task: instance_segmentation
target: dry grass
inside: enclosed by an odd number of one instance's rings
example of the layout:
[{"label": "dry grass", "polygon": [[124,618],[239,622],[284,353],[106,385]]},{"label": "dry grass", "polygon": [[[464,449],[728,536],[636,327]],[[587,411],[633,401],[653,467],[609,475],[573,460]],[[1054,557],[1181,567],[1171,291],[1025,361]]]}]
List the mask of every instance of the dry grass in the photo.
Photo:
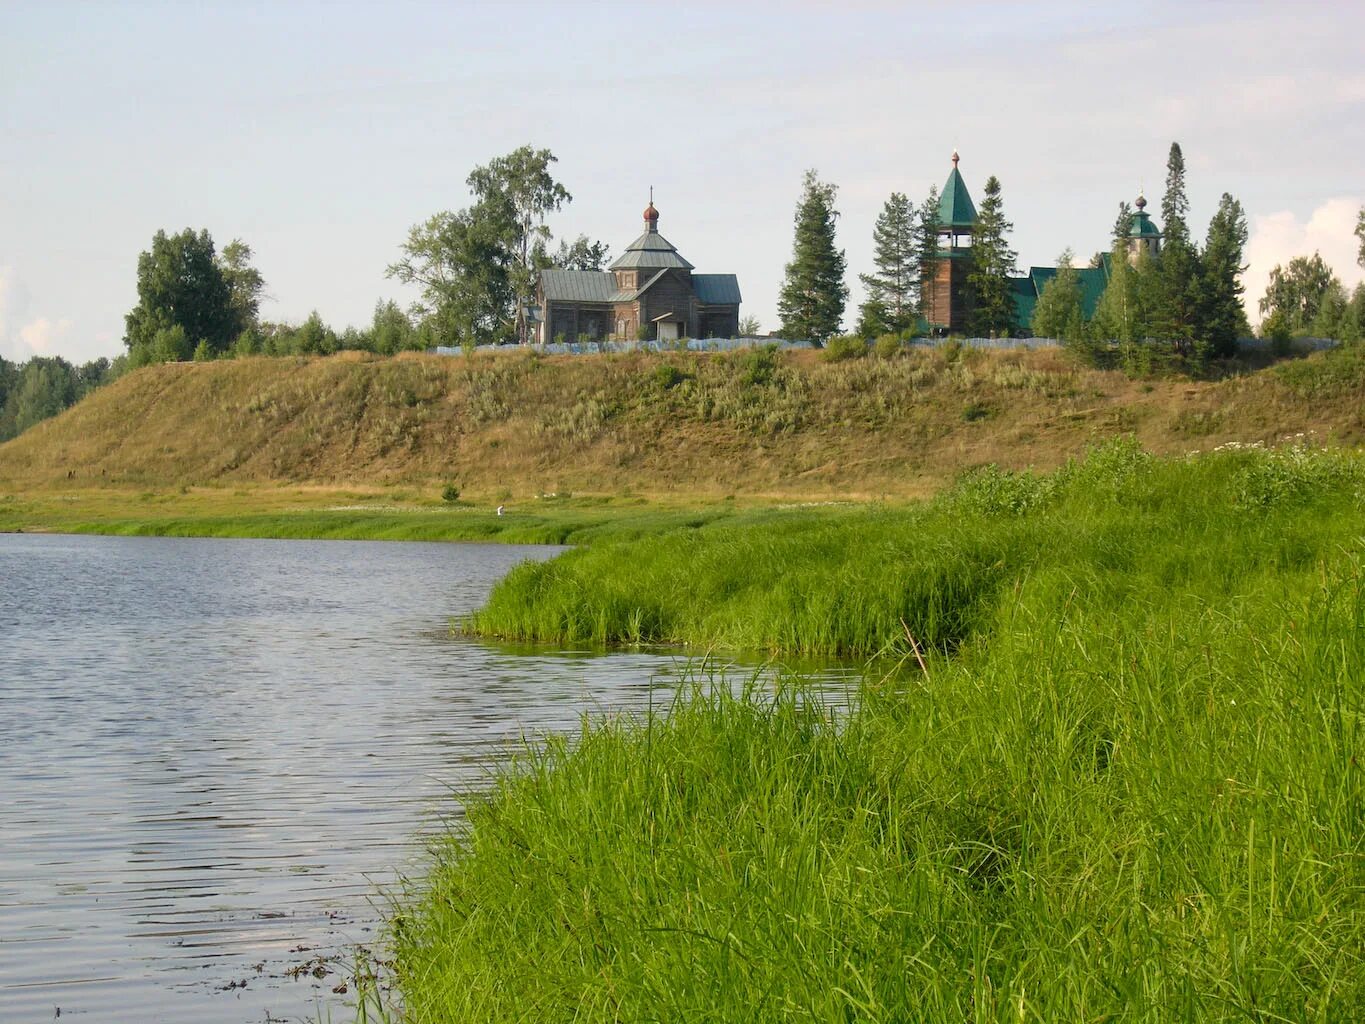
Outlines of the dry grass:
[{"label": "dry grass", "polygon": [[1365,388],[1348,383],[1324,399],[1271,369],[1210,383],[1170,380],[1146,382],[1070,365],[1061,351],[911,351],[894,358],[823,363],[817,353],[651,354],[542,358],[525,352],[461,359],[409,355],[389,360],[353,353],[327,358],[253,359],[144,368],[94,394],[67,413],[0,447],[0,489],[19,492],[292,485],[384,487],[455,479],[469,497],[520,497],[549,492],[625,493],[714,499],[722,496],[912,498],[934,492],[967,468],[992,462],[1007,468],[1052,468],[1100,439],[1131,433],[1152,452],[1167,453],[1309,433],[1348,444],[1365,439]]}]

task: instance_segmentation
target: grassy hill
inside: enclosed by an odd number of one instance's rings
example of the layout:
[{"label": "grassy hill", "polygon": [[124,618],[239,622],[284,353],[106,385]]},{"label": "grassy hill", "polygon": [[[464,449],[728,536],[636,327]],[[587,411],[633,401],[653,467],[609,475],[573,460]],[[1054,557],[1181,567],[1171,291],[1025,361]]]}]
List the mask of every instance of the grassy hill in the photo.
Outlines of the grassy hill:
[{"label": "grassy hill", "polygon": [[1353,445],[1365,438],[1365,360],[1356,352],[1329,353],[1208,383],[1183,380],[1132,381],[1120,374],[1074,367],[1059,351],[938,350],[826,363],[815,352],[541,357],[526,353],[460,358],[409,356],[387,359],[352,353],[326,358],[268,358],[145,367],[96,392],[73,408],[0,447],[0,491],[25,493],[106,488],[413,485],[455,480],[469,496],[516,498],[563,491],[713,499],[727,496],[909,498],[929,494],[974,464],[1051,468],[1103,438],[1130,433],[1154,453],[1181,453],[1233,441],[1270,443],[1299,433]]}]

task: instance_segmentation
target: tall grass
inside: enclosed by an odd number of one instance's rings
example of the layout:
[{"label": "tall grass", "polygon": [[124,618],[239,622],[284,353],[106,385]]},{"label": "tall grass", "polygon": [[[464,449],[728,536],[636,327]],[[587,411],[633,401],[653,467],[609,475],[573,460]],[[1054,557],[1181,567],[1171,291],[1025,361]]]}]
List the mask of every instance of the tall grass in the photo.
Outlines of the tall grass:
[{"label": "tall grass", "polygon": [[[1299,642],[1258,650],[1259,616],[1239,617],[1233,636],[1247,656],[1203,661],[1137,633],[1096,659],[1088,622],[1024,619],[1030,631],[973,671],[947,667],[930,687],[872,703],[842,731],[790,698],[771,704],[694,694],[665,722],[605,725],[569,744],[553,744],[472,813],[469,837],[438,869],[426,902],[397,929],[408,1019],[1011,1020],[1354,1020],[1362,1013],[1364,926],[1359,888],[1361,778],[1349,761],[1361,738],[1349,691],[1365,665],[1359,640],[1361,594],[1358,580],[1333,579],[1307,604],[1266,608],[1314,623]],[[1151,623],[1162,638],[1199,646],[1228,638],[1229,619],[1210,615],[1181,628]],[[1340,649],[1342,629],[1354,628],[1356,641]]]},{"label": "tall grass", "polygon": [[[436,868],[393,921],[405,1020],[430,1021],[1351,1021],[1365,1019],[1365,777],[1362,773],[1365,601],[1358,462],[1243,450],[1192,461],[1159,462],[1119,447],[1051,477],[983,474],[920,515],[790,515],[744,529],[721,526],[574,553],[547,573],[519,572],[490,608],[554,608],[537,622],[589,624],[610,638],[634,608],[658,635],[843,650],[891,649],[903,616],[929,648],[900,672],[874,671],[857,705],[837,722],[794,686],[771,694],[696,681],[663,716],[607,720],[530,750],[490,793],[469,802],[465,827],[440,846]],[[1268,488],[1279,473],[1317,481]],[[591,609],[570,619],[566,590]]]},{"label": "tall grass", "polygon": [[942,498],[922,508],[830,511],[819,507],[770,512],[763,521],[721,522],[695,531],[667,532],[629,543],[602,542],[547,563],[521,566],[495,589],[487,605],[465,625],[474,632],[516,639],[610,643],[647,641],[831,655],[869,655],[904,642],[906,631],[929,647],[949,652],[989,624],[1005,592],[1043,571],[1072,577],[1078,602],[1092,602],[1108,591],[1180,587],[1209,598],[1266,569],[1302,564],[1355,536],[1363,462],[1346,454],[1313,454],[1300,449],[1224,451],[1203,459],[1153,460],[1132,443],[1119,440],[1049,476],[986,469],[969,476]]}]

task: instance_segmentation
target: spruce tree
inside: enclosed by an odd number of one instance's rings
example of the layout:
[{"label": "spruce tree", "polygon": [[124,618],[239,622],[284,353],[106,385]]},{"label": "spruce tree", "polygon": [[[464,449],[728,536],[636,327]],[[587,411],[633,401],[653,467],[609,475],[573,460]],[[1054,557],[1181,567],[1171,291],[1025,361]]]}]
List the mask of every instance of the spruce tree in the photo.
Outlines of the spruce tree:
[{"label": "spruce tree", "polygon": [[1117,240],[1128,240],[1132,226],[1133,206],[1126,201],[1120,201],[1119,210],[1112,232],[1112,239]]},{"label": "spruce tree", "polygon": [[904,193],[894,192],[887,200],[876,222],[873,233],[876,274],[860,275],[860,279],[867,291],[868,299],[863,308],[864,322],[871,326],[879,316],[882,329],[875,333],[899,333],[910,328],[914,322],[915,298],[918,290],[919,254],[916,236],[915,210]]},{"label": "spruce tree", "polygon": [[1358,261],[1360,266],[1365,267],[1365,206],[1362,206],[1359,212],[1357,225],[1355,229],[1355,234],[1359,240]]},{"label": "spruce tree", "polygon": [[1168,156],[1166,186],[1162,201],[1163,243],[1159,260],[1160,302],[1155,326],[1159,337],[1173,343],[1178,351],[1187,352],[1191,350],[1197,328],[1200,302],[1200,272],[1198,254],[1190,240],[1186,217],[1189,205],[1185,190],[1185,168],[1183,154],[1178,143],[1173,141]]},{"label": "spruce tree", "polygon": [[792,338],[806,338],[820,344],[839,330],[848,294],[844,279],[846,261],[844,251],[835,247],[835,220],[839,216],[833,205],[838,188],[830,183],[820,182],[815,170],[808,170],[804,178],[802,195],[796,207],[793,253],[779,297],[778,308],[784,334]]},{"label": "spruce tree", "polygon": [[1224,358],[1235,353],[1238,339],[1250,333],[1241,298],[1244,291],[1239,277],[1245,268],[1242,262],[1244,249],[1248,238],[1247,221],[1241,205],[1229,193],[1223,193],[1217,212],[1210,223],[1206,243],[1200,264],[1199,313],[1200,339],[1213,357]]},{"label": "spruce tree", "polygon": [[1007,237],[1013,226],[1004,216],[1000,181],[993,175],[987,179],[973,234],[972,265],[967,277],[971,331],[979,336],[1007,336],[1015,330],[1016,308],[1009,278],[1015,271],[1016,253],[1009,247]]},{"label": "spruce tree", "polygon": [[921,319],[931,328],[941,315],[946,319],[947,311],[934,309],[933,282],[939,264],[939,233],[940,225],[938,213],[940,197],[936,186],[931,186],[929,193],[919,208],[916,235],[920,281],[918,312]]}]

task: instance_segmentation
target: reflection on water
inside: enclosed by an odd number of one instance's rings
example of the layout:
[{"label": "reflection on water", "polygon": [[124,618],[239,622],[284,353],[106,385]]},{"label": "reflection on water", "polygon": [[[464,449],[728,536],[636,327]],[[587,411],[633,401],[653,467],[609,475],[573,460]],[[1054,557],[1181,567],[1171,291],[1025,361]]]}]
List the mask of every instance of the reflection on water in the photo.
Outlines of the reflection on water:
[{"label": "reflection on water", "polygon": [[0,1022],[44,1021],[76,1015],[86,1020],[243,1022],[345,1015],[339,973],[313,974],[318,961],[373,942],[384,910],[379,892],[421,865],[420,834],[457,809],[450,792],[476,785],[521,737],[575,726],[583,712],[645,708],[653,689],[672,690],[684,666],[669,653],[580,654],[488,646],[447,636],[446,619],[474,608],[497,578],[519,560],[550,557],[557,549],[482,545],[0,536]]}]

